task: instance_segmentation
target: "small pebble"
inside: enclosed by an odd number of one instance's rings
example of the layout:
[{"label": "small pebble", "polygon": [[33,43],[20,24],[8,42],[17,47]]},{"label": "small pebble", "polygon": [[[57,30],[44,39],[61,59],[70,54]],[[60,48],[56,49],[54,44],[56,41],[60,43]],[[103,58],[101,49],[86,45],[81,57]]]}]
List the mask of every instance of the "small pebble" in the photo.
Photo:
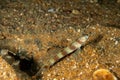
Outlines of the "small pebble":
[{"label": "small pebble", "polygon": [[49,76],[51,76],[51,74],[46,75]]},{"label": "small pebble", "polygon": [[77,10],[72,10],[72,14],[78,14],[81,13]]},{"label": "small pebble", "polygon": [[75,64],[72,68],[72,69],[76,69],[77,67]]},{"label": "small pebble", "polygon": [[53,80],[59,80],[55,78],[54,78]]},{"label": "small pebble", "polygon": [[8,50],[3,50],[5,49],[1,50],[0,55],[3,56],[7,54],[8,54]]},{"label": "small pebble", "polygon": [[119,44],[118,43],[118,41],[115,41],[115,45]]},{"label": "small pebble", "polygon": [[54,13],[55,11],[55,9],[51,8],[49,10],[48,8],[48,12]]},{"label": "small pebble", "polygon": [[78,29],[77,32],[80,32],[80,29]]},{"label": "small pebble", "polygon": [[6,57],[7,59],[11,59],[12,57],[8,55]]}]

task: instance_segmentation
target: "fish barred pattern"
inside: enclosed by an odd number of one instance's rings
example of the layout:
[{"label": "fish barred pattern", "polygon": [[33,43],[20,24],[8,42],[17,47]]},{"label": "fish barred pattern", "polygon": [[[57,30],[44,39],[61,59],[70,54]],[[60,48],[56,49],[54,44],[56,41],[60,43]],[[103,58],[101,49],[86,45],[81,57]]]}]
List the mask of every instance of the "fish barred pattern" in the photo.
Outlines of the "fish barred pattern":
[{"label": "fish barred pattern", "polygon": [[48,63],[50,67],[51,66],[53,65],[62,58],[69,54],[78,49],[85,43],[88,38],[88,36],[86,35],[84,36],[83,36],[79,38],[68,47],[64,48],[62,52],[57,52],[59,53],[55,55],[51,58],[50,59]]}]

